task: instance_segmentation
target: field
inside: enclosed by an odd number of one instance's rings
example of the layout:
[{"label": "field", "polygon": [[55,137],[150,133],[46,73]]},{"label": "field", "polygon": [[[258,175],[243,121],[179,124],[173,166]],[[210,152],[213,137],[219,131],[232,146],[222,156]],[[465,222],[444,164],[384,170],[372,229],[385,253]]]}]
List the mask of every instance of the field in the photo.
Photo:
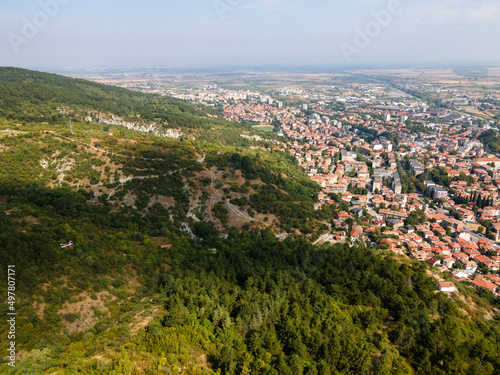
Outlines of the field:
[{"label": "field", "polygon": [[484,227],[483,227],[479,224],[474,223],[470,223],[466,225],[475,231],[479,232],[484,233],[485,229]]},{"label": "field", "polygon": [[252,129],[258,130],[266,132],[273,132],[274,127],[270,125],[254,125],[256,126],[252,126]]}]

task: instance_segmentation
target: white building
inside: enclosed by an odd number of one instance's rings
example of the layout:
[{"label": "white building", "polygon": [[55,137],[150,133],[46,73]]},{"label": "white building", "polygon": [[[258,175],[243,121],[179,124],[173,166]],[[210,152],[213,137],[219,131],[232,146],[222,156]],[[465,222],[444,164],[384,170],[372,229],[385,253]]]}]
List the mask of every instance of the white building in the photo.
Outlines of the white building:
[{"label": "white building", "polygon": [[442,292],[444,292],[451,293],[456,292],[456,288],[454,284],[451,282],[438,282],[437,285],[437,289]]}]

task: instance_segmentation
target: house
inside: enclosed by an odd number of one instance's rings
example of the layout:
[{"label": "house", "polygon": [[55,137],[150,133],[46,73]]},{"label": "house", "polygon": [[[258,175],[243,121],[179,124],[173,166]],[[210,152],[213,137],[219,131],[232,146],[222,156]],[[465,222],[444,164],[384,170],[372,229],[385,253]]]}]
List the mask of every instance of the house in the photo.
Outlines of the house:
[{"label": "house", "polygon": [[474,274],[477,270],[477,264],[473,261],[461,261],[465,269],[465,272],[469,274],[469,275]]},{"label": "house", "polygon": [[447,218],[444,214],[443,214],[437,213],[439,214],[426,214],[427,218],[430,220],[435,219],[438,224],[440,223]]},{"label": "house", "polygon": [[406,225],[405,224],[404,229],[406,232],[406,233],[410,234],[415,232],[415,227],[414,227],[410,225]]},{"label": "house", "polygon": [[460,221],[456,220],[452,218],[445,218],[447,219],[443,220],[443,226],[446,226],[451,228],[455,230],[461,231],[463,228],[463,223]]},{"label": "house", "polygon": [[434,237],[434,233],[431,231],[427,230],[423,232],[423,235],[425,239],[432,239],[430,238]]},{"label": "house", "polygon": [[[454,236],[455,238],[464,240],[464,242],[470,242],[471,240],[470,234],[464,231],[456,231],[454,234]],[[460,243],[460,241],[457,242]]]},{"label": "house", "polygon": [[463,249],[463,253],[467,254],[470,260],[474,260],[477,256],[480,256],[480,252],[476,249],[469,247],[464,247]]},{"label": "house", "polygon": [[457,252],[459,253],[453,253],[452,255],[457,261],[461,261],[461,260],[465,262],[465,261],[469,261],[468,255],[466,253],[462,252]]},{"label": "house", "polygon": [[412,250],[411,255],[420,261],[424,261],[429,258],[429,253],[425,251],[421,251],[422,250],[418,251],[413,251]]},{"label": "house", "polygon": [[496,294],[497,287],[498,286],[486,280],[477,278],[471,282],[474,287],[476,287],[476,289],[485,289],[489,290],[493,293]]},{"label": "house", "polygon": [[452,252],[457,253],[461,251],[462,249],[461,245],[455,242],[450,243],[449,245],[451,248]]},{"label": "house", "polygon": [[483,245],[487,247],[491,247],[492,244],[491,241],[480,239],[479,239],[477,243],[478,243],[479,246]]},{"label": "house", "polygon": [[379,227],[385,227],[386,225],[384,221],[380,220],[373,220],[373,225]]},{"label": "house", "polygon": [[387,225],[395,230],[399,229],[399,228],[403,227],[404,223],[403,221],[395,219],[390,219],[387,221]]},{"label": "house", "polygon": [[397,246],[393,239],[392,239],[387,238],[380,241],[380,244],[385,244],[387,245],[389,250],[393,250],[394,251],[397,247]]},{"label": "house", "polygon": [[448,268],[451,269],[455,263],[456,262],[455,259],[454,259],[450,257],[451,258],[445,258],[443,261],[443,265]]},{"label": "house", "polygon": [[441,260],[437,259],[433,257],[432,257],[428,259],[427,258],[426,263],[427,263],[434,267],[436,267],[440,265],[441,265]]},{"label": "house", "polygon": [[490,163],[492,163],[496,166],[494,167],[500,166],[500,159],[495,157],[490,157],[492,158],[477,158],[473,161],[481,166],[485,166],[489,164]]},{"label": "house", "polygon": [[344,221],[350,218],[354,218],[353,217],[351,214],[344,211],[342,211],[336,215],[335,219],[340,221]]},{"label": "house", "polygon": [[336,232],[332,232],[332,234],[334,238],[335,241],[340,242],[344,242],[346,239],[346,232],[342,231],[334,231]]},{"label": "house", "polygon": [[362,234],[359,230],[353,229],[352,231],[351,229],[350,236],[352,240],[356,240],[361,239],[359,238],[363,235]]},{"label": "house", "polygon": [[478,265],[486,267],[490,269],[490,270],[497,271],[499,268],[499,263],[490,258],[482,255],[479,255],[474,258],[474,259]]},{"label": "house", "polygon": [[500,276],[498,275],[486,275],[485,278],[490,281],[497,284],[498,285],[500,285],[499,283],[500,281]]},{"label": "house", "polygon": [[474,221],[475,218],[474,213],[473,211],[464,209],[460,209],[459,211],[463,216],[463,220],[466,221],[470,222]]},{"label": "house", "polygon": [[496,242],[499,241],[500,237],[500,223],[496,222],[498,223],[493,223],[493,232],[495,235],[495,240]]},{"label": "house", "polygon": [[452,271],[452,274],[455,279],[461,280],[465,280],[467,279],[469,275],[464,271],[459,269],[456,269]]},{"label": "house", "polygon": [[442,292],[444,292],[451,293],[456,292],[456,288],[454,284],[451,282],[438,282],[437,285],[437,289]]},{"label": "house", "polygon": [[439,224],[435,223],[430,223],[431,231],[432,231],[437,235],[439,234],[444,235],[446,234],[446,230],[442,228]]}]

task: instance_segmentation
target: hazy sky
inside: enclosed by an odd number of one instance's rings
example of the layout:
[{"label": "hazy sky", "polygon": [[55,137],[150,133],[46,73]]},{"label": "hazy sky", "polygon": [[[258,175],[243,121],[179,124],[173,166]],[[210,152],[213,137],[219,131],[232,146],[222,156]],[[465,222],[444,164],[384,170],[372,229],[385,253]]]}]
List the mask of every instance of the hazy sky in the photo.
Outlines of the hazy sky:
[{"label": "hazy sky", "polygon": [[2,1],[0,16],[0,65],[32,67],[101,66],[161,66],[294,65],[330,65],[396,63],[416,64],[479,63],[500,63],[500,0],[214,0],[23,0],[19,1]]}]

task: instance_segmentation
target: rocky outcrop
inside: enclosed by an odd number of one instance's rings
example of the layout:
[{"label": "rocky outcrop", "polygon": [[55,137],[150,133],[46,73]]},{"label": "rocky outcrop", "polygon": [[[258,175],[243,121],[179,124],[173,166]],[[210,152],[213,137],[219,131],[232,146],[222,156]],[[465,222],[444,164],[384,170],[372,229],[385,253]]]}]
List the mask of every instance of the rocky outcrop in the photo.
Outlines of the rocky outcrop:
[{"label": "rocky outcrop", "polygon": [[[124,120],[122,117],[112,114],[108,114],[95,111],[89,111],[84,116],[85,121],[90,122],[96,122],[101,124],[123,126],[128,129],[142,132],[151,133],[158,136],[178,139],[184,135],[182,131],[178,129],[164,129],[160,124],[145,122],[139,119],[133,122]],[[59,111],[65,115],[69,114],[66,108],[58,108]]]}]

